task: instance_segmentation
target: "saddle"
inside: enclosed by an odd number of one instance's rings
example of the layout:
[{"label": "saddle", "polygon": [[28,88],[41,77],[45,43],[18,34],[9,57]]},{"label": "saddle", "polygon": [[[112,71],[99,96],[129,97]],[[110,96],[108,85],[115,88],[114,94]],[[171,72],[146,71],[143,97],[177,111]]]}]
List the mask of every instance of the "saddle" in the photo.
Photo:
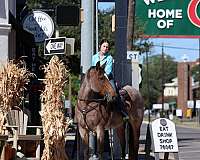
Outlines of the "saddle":
[{"label": "saddle", "polygon": [[125,101],[129,96],[128,92],[124,89],[120,89],[119,92],[120,97],[122,101],[124,101],[125,104]]},{"label": "saddle", "polygon": [[119,96],[119,98],[118,107],[123,117],[127,118],[128,116],[128,114],[125,107],[126,105],[126,101],[129,97],[129,96],[128,92],[124,89],[121,88],[118,92]]}]

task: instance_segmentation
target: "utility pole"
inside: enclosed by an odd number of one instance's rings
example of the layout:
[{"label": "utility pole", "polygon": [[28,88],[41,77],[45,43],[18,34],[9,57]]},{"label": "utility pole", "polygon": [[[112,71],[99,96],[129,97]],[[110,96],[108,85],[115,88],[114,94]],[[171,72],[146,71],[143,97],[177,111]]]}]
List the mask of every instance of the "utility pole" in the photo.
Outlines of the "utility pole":
[{"label": "utility pole", "polygon": [[163,46],[164,47],[162,42],[162,61],[161,59],[162,66],[161,64],[162,70],[162,84],[161,85],[162,89],[161,87],[162,91],[162,98],[161,96],[162,100],[162,106],[161,117],[164,118],[164,75],[165,77],[164,70],[164,50]]},{"label": "utility pole", "polygon": [[114,76],[116,81],[122,85],[122,86],[127,84],[131,85],[132,81],[131,70],[131,64],[127,62],[127,22],[128,4],[128,0],[119,0],[121,1],[116,1],[116,32],[115,30],[116,36],[115,45],[116,50],[114,68]]},{"label": "utility pole", "polygon": [[90,68],[91,64],[93,50],[94,40],[94,35],[93,37],[94,29],[94,1],[90,0],[82,0],[81,2],[81,6],[83,10],[83,21],[81,25],[81,74],[85,74],[88,69]]},{"label": "utility pole", "polygon": [[130,51],[133,49],[133,44],[134,30],[135,14],[135,0],[129,0],[128,3],[128,15],[127,30],[127,50]]}]

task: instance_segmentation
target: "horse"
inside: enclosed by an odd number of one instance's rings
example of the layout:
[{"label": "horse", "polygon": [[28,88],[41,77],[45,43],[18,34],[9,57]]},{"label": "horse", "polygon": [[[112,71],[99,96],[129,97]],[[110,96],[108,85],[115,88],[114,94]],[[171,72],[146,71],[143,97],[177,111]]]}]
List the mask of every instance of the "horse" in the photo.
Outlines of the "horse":
[{"label": "horse", "polygon": [[[105,75],[104,70],[104,65],[100,66],[100,62],[97,62],[96,66],[93,66],[89,68],[84,77],[79,91],[77,100],[77,104],[75,108],[75,120],[77,123],[79,132],[82,140],[84,144],[88,146],[89,139],[89,132],[96,133],[97,137],[97,151],[99,154],[99,158],[101,159],[103,158],[104,144],[104,129],[116,128],[122,150],[122,158],[125,158],[125,135],[124,122],[122,114],[116,109],[116,103],[117,93],[113,88],[111,84]],[[123,94],[124,98],[125,105],[124,106],[127,113],[129,117],[128,121],[130,125],[129,130],[130,130],[129,139],[129,159],[134,160],[138,159],[139,141],[140,133],[140,129],[143,119],[144,106],[142,97],[139,91],[133,88],[132,86],[126,85],[121,90]],[[84,159],[88,159],[88,147],[84,151]],[[128,94],[124,94],[125,92]]]}]

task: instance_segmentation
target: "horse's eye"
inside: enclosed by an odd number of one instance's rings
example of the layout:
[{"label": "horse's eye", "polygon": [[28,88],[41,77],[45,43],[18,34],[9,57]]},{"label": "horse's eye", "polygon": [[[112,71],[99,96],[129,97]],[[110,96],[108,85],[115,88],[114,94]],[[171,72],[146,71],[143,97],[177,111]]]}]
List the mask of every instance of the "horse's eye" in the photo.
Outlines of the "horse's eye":
[{"label": "horse's eye", "polygon": [[99,78],[100,80],[104,80],[104,76],[100,76]]}]

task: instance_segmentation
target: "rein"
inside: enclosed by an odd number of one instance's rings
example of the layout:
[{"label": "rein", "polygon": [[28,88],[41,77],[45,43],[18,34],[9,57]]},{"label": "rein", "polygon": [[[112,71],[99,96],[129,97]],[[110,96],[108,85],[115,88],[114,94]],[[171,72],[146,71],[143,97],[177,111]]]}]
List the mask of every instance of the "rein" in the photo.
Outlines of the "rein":
[{"label": "rein", "polygon": [[87,106],[91,107],[89,108],[91,109],[81,109],[79,105],[77,105],[78,110],[82,113],[84,121],[89,131],[93,132],[93,131],[89,126],[87,123],[86,118],[87,113],[92,112],[90,111],[96,110],[97,107],[100,107],[101,103],[106,101],[106,99],[105,98],[99,99],[84,99],[78,98],[78,100],[86,102],[97,102],[99,103],[94,106],[92,106],[88,104]]},{"label": "rein", "polygon": [[78,100],[88,102],[106,102],[106,99],[105,98],[97,99],[86,99],[78,98]]}]

